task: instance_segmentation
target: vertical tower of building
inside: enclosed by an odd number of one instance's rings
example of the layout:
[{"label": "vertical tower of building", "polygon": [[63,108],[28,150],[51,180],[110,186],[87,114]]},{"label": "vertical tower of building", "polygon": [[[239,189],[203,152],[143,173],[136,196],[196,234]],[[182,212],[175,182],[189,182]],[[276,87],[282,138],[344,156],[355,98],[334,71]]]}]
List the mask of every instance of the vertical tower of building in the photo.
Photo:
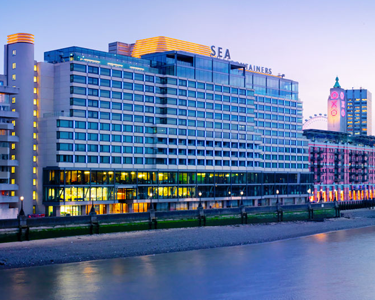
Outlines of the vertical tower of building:
[{"label": "vertical tower of building", "polygon": [[19,89],[7,86],[7,80],[4,75],[0,75],[0,219],[16,218],[18,213],[18,207],[19,199],[15,196],[15,192],[18,188],[17,184],[14,184],[15,180],[10,178],[10,174],[15,174],[18,163],[14,156],[10,156],[10,145],[15,145],[19,141],[17,136],[15,136],[13,123],[15,123],[19,113],[10,111],[10,103],[15,99]]},{"label": "vertical tower of building", "polygon": [[328,99],[328,131],[347,132],[347,116],[346,109],[345,90],[341,88],[338,77],[336,77],[336,82],[333,88],[330,89],[330,95]]},{"label": "vertical tower of building", "polygon": [[26,214],[31,214],[33,210],[33,180],[36,175],[34,148],[37,138],[36,128],[37,120],[37,112],[34,105],[37,92],[34,81],[36,82],[34,63],[34,35],[25,33],[16,33],[8,36],[8,41],[5,47],[4,72],[7,77],[8,85],[19,88],[19,92],[12,101],[11,110],[19,113],[19,120],[17,120],[14,127],[15,135],[19,137],[20,142],[16,145],[12,144],[12,154],[19,163],[18,173],[13,174],[16,184],[19,184],[18,196],[24,196],[24,210]]},{"label": "vertical tower of building", "polygon": [[347,129],[348,133],[355,135],[372,135],[372,96],[370,92],[366,89],[352,89],[345,91],[346,95],[347,103],[348,120]]}]

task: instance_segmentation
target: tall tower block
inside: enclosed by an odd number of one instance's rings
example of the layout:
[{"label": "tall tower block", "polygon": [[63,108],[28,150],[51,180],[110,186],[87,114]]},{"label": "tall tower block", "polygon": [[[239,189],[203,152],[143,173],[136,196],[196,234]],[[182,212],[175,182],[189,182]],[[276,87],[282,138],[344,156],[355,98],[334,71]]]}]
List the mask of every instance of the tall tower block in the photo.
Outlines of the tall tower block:
[{"label": "tall tower block", "polygon": [[19,91],[11,105],[11,109],[19,113],[19,118],[16,122],[14,127],[15,135],[19,137],[20,143],[11,146],[11,154],[14,155],[19,164],[18,170],[15,174],[11,174],[11,178],[15,178],[16,182],[19,186],[17,196],[24,196],[24,208],[25,214],[32,214],[33,210],[33,181],[36,171],[36,167],[34,170],[34,145],[37,141],[37,135],[35,126],[37,123],[37,112],[34,106],[34,101],[37,97],[37,90],[34,81],[35,74],[34,67],[34,35],[25,33],[17,33],[8,36],[7,46],[5,44],[4,72],[7,77],[8,85],[19,88]]},{"label": "tall tower block", "polygon": [[330,89],[330,94],[328,100],[328,130],[333,131],[347,133],[347,112],[346,105],[345,90],[341,88],[338,77],[336,77],[336,82],[333,88]]}]

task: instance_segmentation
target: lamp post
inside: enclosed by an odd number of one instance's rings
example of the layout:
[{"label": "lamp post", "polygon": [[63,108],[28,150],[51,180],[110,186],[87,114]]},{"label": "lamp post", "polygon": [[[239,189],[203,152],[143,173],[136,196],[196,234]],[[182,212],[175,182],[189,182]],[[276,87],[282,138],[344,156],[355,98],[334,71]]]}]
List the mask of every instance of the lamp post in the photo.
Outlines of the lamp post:
[{"label": "lamp post", "polygon": [[95,213],[95,210],[93,201],[93,197],[91,197],[91,202],[92,206],[90,211],[90,215],[91,214]]},{"label": "lamp post", "polygon": [[[323,200],[323,189],[321,187],[320,192],[320,200]],[[325,201],[321,201],[323,202]]]},{"label": "lamp post", "polygon": [[[231,199],[231,191],[228,191],[229,196]],[[230,202],[230,208],[232,205],[231,200]]]},{"label": "lamp post", "polygon": [[277,205],[279,204],[279,190],[276,190],[277,198],[276,206]]},{"label": "lamp post", "polygon": [[311,189],[309,189],[307,190],[308,194],[308,202],[310,202],[310,197]]},{"label": "lamp post", "polygon": [[21,205],[21,209],[19,213],[20,216],[25,216],[25,214],[23,208],[23,203],[24,197],[22,196],[20,197]]},{"label": "lamp post", "polygon": [[241,197],[241,201],[240,205],[243,206],[243,193],[244,193],[242,189],[240,193]]},{"label": "lamp post", "polygon": [[336,194],[337,190],[335,188],[334,191],[333,201],[336,202]]},{"label": "lamp post", "polygon": [[201,197],[202,197],[202,193],[200,190],[198,194],[199,196],[199,203],[198,208],[202,208]]},{"label": "lamp post", "polygon": [[153,194],[151,193],[149,194],[150,200],[150,209],[155,209],[153,207],[152,198]]}]

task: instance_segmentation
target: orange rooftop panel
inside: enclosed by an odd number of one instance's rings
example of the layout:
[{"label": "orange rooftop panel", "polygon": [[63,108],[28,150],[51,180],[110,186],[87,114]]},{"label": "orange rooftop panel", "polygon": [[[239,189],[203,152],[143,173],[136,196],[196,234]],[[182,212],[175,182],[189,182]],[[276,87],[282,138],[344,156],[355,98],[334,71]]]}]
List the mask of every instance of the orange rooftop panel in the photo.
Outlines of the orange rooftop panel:
[{"label": "orange rooftop panel", "polygon": [[185,51],[206,56],[210,56],[211,50],[209,46],[188,42],[172,38],[161,36],[158,37],[148,38],[147,39],[137,40],[134,46],[132,53],[132,57],[136,57],[139,58],[143,55],[157,52],[174,51]]},{"label": "orange rooftop panel", "polygon": [[23,33],[15,33],[17,34],[8,35],[7,38],[7,42],[8,44],[21,43],[27,43],[34,44],[34,36],[33,34]]}]

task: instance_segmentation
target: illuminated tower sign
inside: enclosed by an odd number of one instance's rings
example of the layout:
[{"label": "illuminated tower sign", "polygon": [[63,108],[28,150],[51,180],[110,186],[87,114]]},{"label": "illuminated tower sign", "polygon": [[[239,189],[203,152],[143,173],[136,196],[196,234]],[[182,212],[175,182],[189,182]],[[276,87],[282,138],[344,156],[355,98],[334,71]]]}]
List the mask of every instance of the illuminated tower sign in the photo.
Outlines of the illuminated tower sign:
[{"label": "illuminated tower sign", "polygon": [[346,107],[345,90],[341,88],[341,87],[338,81],[338,77],[336,77],[336,82],[333,88],[330,89],[330,95],[328,99],[328,131],[344,132],[348,131],[347,130],[347,114]]}]

